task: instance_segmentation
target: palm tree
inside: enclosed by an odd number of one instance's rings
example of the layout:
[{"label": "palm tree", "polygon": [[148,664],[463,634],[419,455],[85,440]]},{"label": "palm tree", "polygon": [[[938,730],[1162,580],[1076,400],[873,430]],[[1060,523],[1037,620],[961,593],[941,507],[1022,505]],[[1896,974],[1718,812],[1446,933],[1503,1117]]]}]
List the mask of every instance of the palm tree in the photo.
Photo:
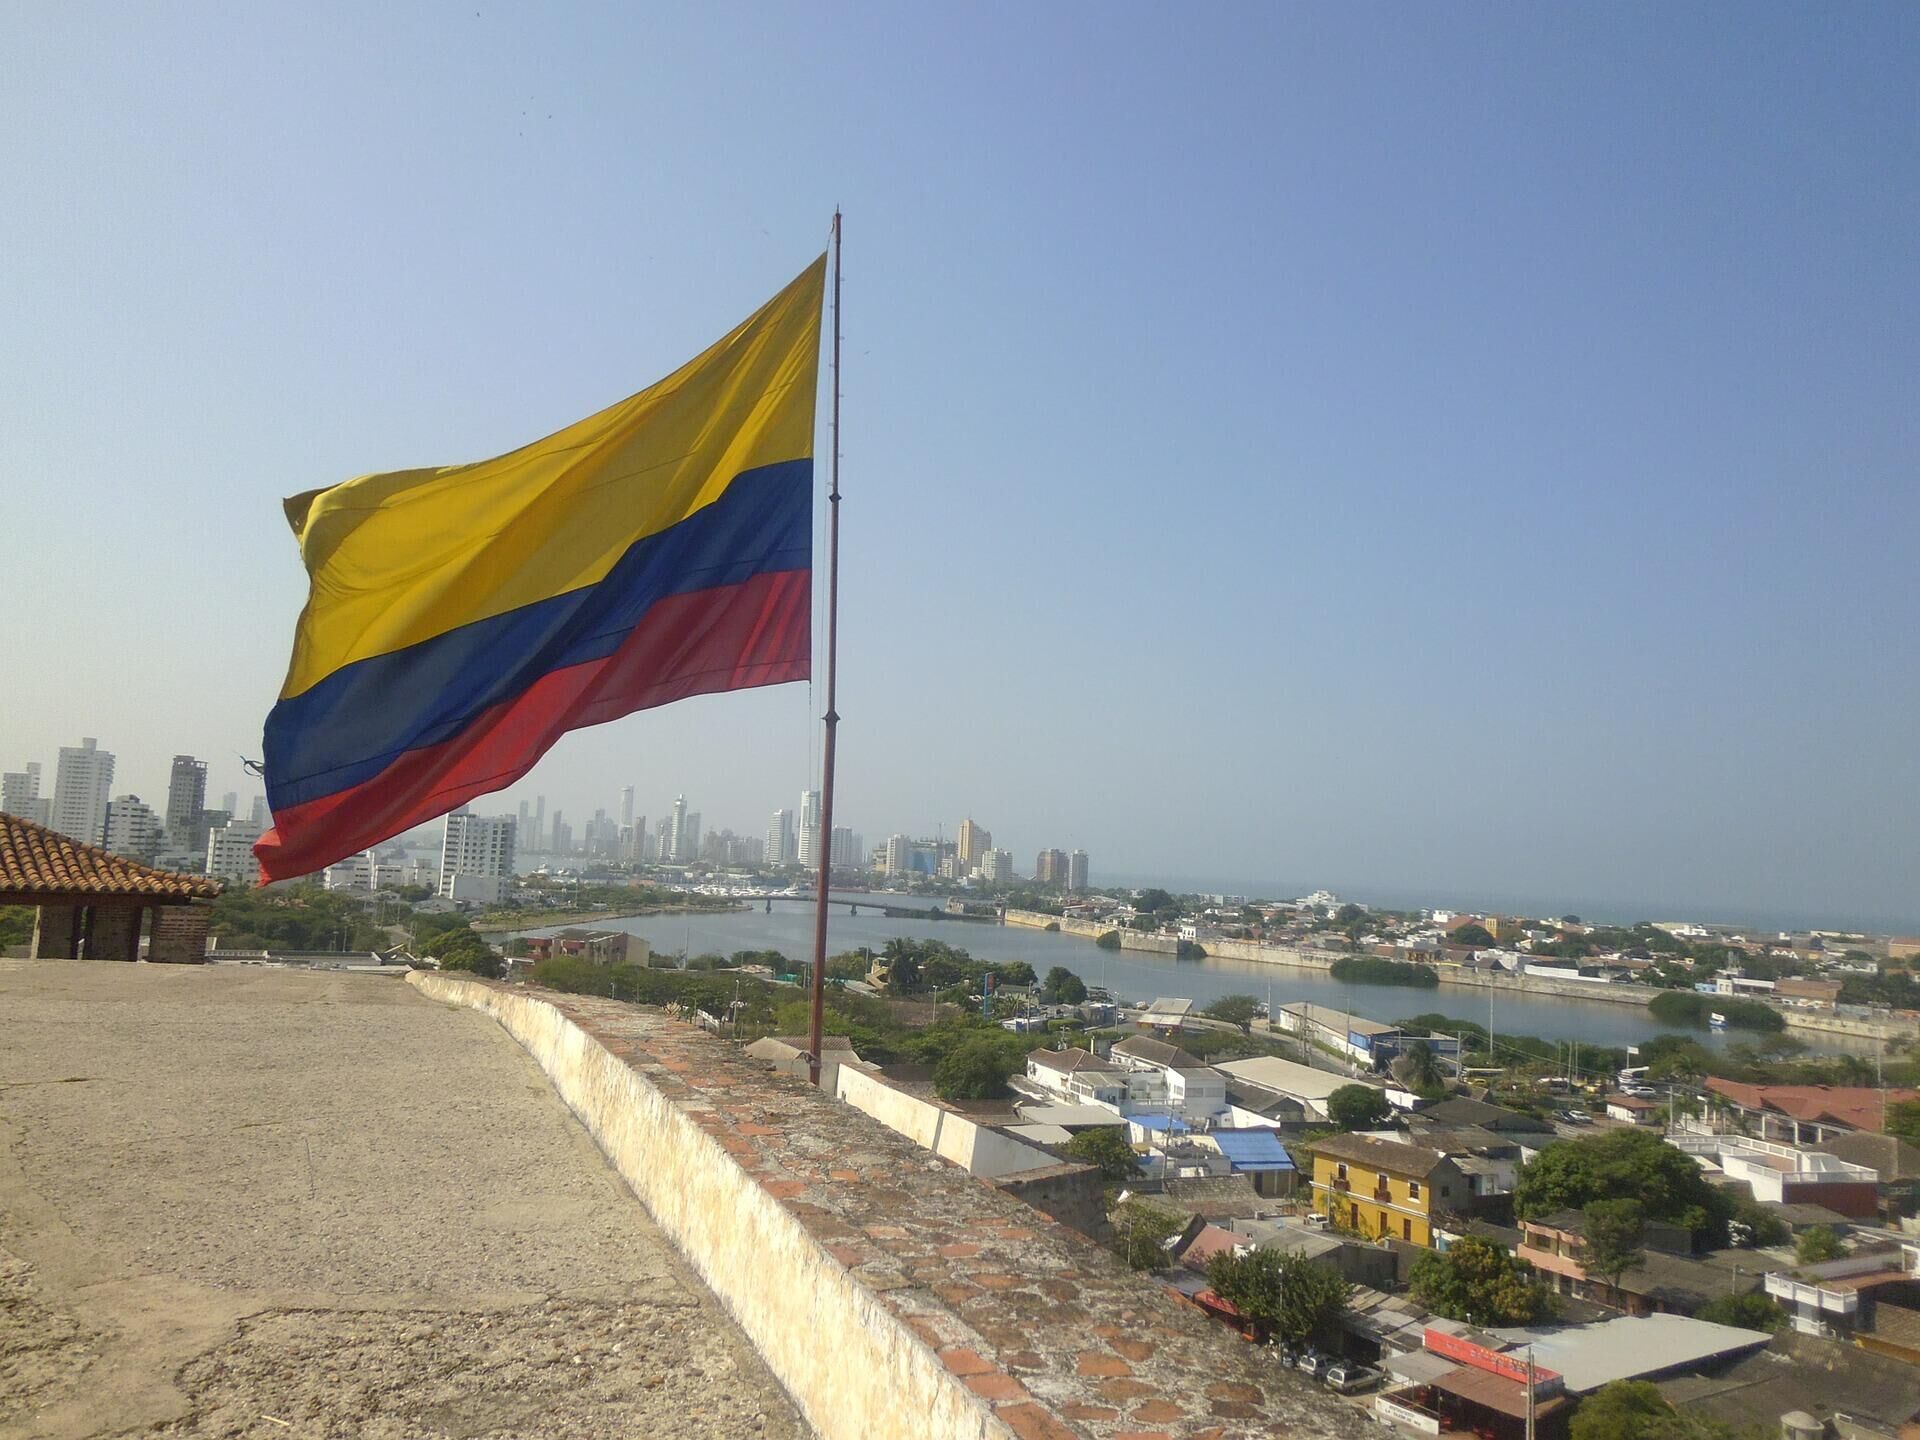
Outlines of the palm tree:
[{"label": "palm tree", "polygon": [[1402,1086],[1416,1093],[1429,1093],[1445,1088],[1445,1076],[1439,1065],[1431,1044],[1426,1039],[1416,1039],[1409,1044],[1406,1049],[1392,1064],[1392,1073]]}]

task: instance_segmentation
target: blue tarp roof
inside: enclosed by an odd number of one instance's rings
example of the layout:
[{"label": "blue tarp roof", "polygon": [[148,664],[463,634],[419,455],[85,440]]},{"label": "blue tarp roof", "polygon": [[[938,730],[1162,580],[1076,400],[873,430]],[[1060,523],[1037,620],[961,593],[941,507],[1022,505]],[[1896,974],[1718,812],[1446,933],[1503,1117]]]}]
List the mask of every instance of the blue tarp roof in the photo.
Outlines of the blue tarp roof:
[{"label": "blue tarp roof", "polygon": [[1295,1166],[1277,1138],[1270,1131],[1254,1129],[1243,1130],[1221,1129],[1212,1132],[1211,1136],[1229,1160],[1233,1172],[1293,1170]]}]

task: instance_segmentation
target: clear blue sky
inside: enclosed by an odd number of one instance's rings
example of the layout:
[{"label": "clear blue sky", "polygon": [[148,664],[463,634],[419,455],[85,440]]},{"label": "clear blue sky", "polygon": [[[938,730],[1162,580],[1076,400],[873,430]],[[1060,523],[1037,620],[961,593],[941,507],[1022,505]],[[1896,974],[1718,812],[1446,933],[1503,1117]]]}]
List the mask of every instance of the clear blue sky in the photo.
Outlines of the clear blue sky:
[{"label": "clear blue sky", "polygon": [[[1027,865],[1040,845],[1085,846],[1101,872],[1634,905],[1698,915],[1763,910],[1920,922],[1920,433],[1920,10],[1899,5],[1172,9],[1156,6],[555,8],[13,4],[0,11],[0,549],[9,572],[0,762],[9,769],[90,733],[122,756],[120,784],[159,800],[174,750],[211,755],[214,790],[250,790],[232,756],[256,754],[305,587],[278,499],[362,472],[497,454],[643,386],[726,329],[821,250],[834,203],[847,209],[843,819],[874,839],[976,816]],[[807,782],[819,697],[792,687],[659,710],[563,741],[521,792],[586,811],[633,782],[650,817],[684,789],[709,824],[756,829]]]}]

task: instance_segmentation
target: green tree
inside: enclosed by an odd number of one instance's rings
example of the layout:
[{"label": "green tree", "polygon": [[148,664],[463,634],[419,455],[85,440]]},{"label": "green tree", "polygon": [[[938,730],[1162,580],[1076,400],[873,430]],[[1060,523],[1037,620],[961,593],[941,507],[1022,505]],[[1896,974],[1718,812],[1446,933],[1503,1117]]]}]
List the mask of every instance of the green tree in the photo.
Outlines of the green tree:
[{"label": "green tree", "polygon": [[1837,1233],[1830,1226],[1816,1225],[1801,1233],[1796,1244],[1796,1260],[1803,1264],[1815,1264],[1838,1258],[1845,1253],[1845,1249]]},{"label": "green tree", "polygon": [[1449,941],[1454,944],[1479,948],[1492,947],[1497,944],[1495,937],[1483,926],[1477,923],[1469,923],[1450,932]]},{"label": "green tree", "polygon": [[[870,958],[862,952],[846,952],[829,958],[826,965],[826,975],[829,980],[848,981],[853,980],[864,981],[870,969]],[[776,973],[781,973],[783,967],[775,966]]]},{"label": "green tree", "polygon": [[1086,985],[1074,973],[1062,966],[1055,966],[1050,969],[1041,986],[1042,997],[1049,1003],[1070,1005],[1083,1003],[1087,997]]},{"label": "green tree", "polygon": [[997,1029],[979,1031],[963,1040],[935,1065],[933,1078],[936,1091],[944,1099],[991,1099],[1007,1094],[1006,1079],[1023,1065],[1026,1049],[1017,1037]]},{"label": "green tree", "polygon": [[1553,1319],[1556,1308],[1552,1293],[1534,1272],[1532,1266],[1491,1241],[1470,1234],[1453,1242],[1445,1252],[1426,1252],[1414,1262],[1409,1279],[1414,1300],[1446,1318],[1484,1326],[1531,1324]]},{"label": "green tree", "polygon": [[1409,1043],[1405,1051],[1394,1060],[1390,1068],[1393,1076],[1402,1086],[1424,1097],[1431,1098],[1445,1093],[1446,1081],[1430,1041],[1423,1039],[1415,1039]]},{"label": "green tree", "polygon": [[499,978],[504,968],[499,955],[470,928],[463,924],[460,928],[442,932],[431,945],[428,953],[438,960],[442,970],[471,972],[488,978]]},{"label": "green tree", "polygon": [[1920,1100],[1908,1100],[1891,1104],[1887,1108],[1885,1129],[1887,1133],[1911,1141],[1920,1142]]},{"label": "green tree", "polygon": [[1582,1401],[1571,1422],[1571,1440],[1651,1440],[1660,1422],[1674,1414],[1673,1408],[1651,1382],[1627,1380],[1609,1383]]},{"label": "green tree", "polygon": [[1260,1004],[1254,996],[1241,994],[1222,996],[1205,1007],[1204,1014],[1211,1018],[1239,1026],[1243,1034],[1250,1034],[1253,1020],[1259,1015]]},{"label": "green tree", "polygon": [[1170,1268],[1171,1257],[1166,1247],[1169,1240],[1186,1228],[1182,1216],[1134,1197],[1121,1203],[1110,1217],[1115,1251],[1132,1270],[1156,1272]]},{"label": "green tree", "polygon": [[1062,1148],[1067,1154],[1080,1161],[1098,1167],[1107,1181],[1118,1184],[1127,1181],[1138,1175],[1138,1157],[1126,1139],[1122,1128],[1115,1126],[1099,1126],[1076,1133]]},{"label": "green tree", "polygon": [[1242,1255],[1226,1249],[1215,1253],[1208,1262],[1208,1283],[1215,1293],[1228,1301],[1254,1324],[1257,1333],[1295,1344],[1333,1328],[1351,1296],[1352,1287],[1334,1268],[1301,1255],[1256,1247]]},{"label": "green tree", "polygon": [[1173,896],[1163,889],[1157,888],[1149,888],[1136,893],[1133,903],[1137,911],[1142,913],[1176,911],[1178,907]]},{"label": "green tree", "polygon": [[886,993],[898,996],[906,996],[917,992],[921,986],[919,954],[910,942],[896,938],[888,941],[883,950],[882,957],[887,966]]},{"label": "green tree", "polygon": [[1696,1412],[1676,1410],[1649,1381],[1613,1381],[1582,1401],[1571,1422],[1571,1440],[1734,1440],[1733,1428]]},{"label": "green tree", "polygon": [[1733,1200],[1732,1221],[1747,1228],[1749,1242],[1758,1248],[1784,1244],[1791,1236],[1790,1227],[1779,1215],[1764,1204],[1745,1195],[1736,1195]]},{"label": "green tree", "polygon": [[1596,1200],[1586,1207],[1583,1240],[1579,1257],[1582,1268],[1592,1277],[1601,1279],[1617,1292],[1620,1277],[1628,1270],[1640,1265],[1644,1261],[1645,1212],[1639,1201],[1633,1199]]},{"label": "green tree", "polygon": [[1765,1293],[1721,1296],[1711,1301],[1695,1312],[1695,1319],[1746,1329],[1775,1332],[1781,1329],[1788,1318],[1785,1311]]},{"label": "green tree", "polygon": [[1391,1106],[1383,1090],[1376,1086],[1354,1083],[1335,1088],[1327,1097],[1326,1108],[1330,1122],[1343,1131],[1374,1129],[1384,1124],[1391,1114]]},{"label": "green tree", "polygon": [[35,912],[33,908],[24,906],[0,906],[0,952],[15,946],[24,947],[30,945],[34,928]]},{"label": "green tree", "polygon": [[1596,1200],[1637,1199],[1647,1218],[1684,1226],[1722,1244],[1733,1208],[1727,1196],[1709,1183],[1692,1159],[1650,1131],[1623,1128],[1548,1144],[1521,1172],[1514,1189],[1515,1213],[1522,1219],[1538,1219],[1565,1209],[1585,1209]]}]

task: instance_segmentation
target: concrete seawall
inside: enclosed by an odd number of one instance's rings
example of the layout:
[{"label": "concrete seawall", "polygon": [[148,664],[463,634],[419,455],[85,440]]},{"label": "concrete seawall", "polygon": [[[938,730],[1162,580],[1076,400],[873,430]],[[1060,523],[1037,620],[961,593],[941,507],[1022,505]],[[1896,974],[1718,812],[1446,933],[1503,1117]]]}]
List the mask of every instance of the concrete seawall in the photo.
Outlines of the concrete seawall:
[{"label": "concrete seawall", "polygon": [[1130,1433],[1208,1434],[1227,1440],[1283,1433],[1312,1437],[1366,1434],[1369,1422],[1292,1372],[1278,1371],[1172,1293],[1129,1273],[1083,1236],[985,1182],[974,1179],[848,1106],[742,1059],[730,1046],[656,1012],[603,1000],[416,971],[407,978],[430,997],[488,1012],[525,1048],[708,1287],[718,1296],[817,1431],[830,1440],[1113,1440]]},{"label": "concrete seawall", "polygon": [[[1453,966],[1435,966],[1440,985],[1492,990],[1534,998],[1545,996],[1626,1006],[1643,1010],[1659,989],[1635,984],[1610,984],[1463,971]],[[1213,939],[1202,942],[1207,956],[1326,973],[1342,954],[1235,939]],[[1883,1039],[1915,1035],[1916,1026],[1897,1022],[1880,1022],[1776,1005],[1789,1029]],[[1009,909],[1005,923],[1033,928],[1057,925],[1060,932],[1094,940],[1113,926]],[[1121,930],[1122,950],[1174,954],[1178,945],[1175,940]]]}]

